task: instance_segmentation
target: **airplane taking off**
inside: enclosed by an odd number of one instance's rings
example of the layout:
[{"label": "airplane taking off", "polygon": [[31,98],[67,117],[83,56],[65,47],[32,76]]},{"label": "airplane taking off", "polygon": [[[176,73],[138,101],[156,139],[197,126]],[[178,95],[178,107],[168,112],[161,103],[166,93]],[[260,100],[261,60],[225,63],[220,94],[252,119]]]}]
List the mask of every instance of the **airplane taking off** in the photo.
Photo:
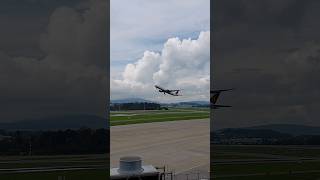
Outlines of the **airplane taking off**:
[{"label": "airplane taking off", "polygon": [[213,109],[217,109],[223,107],[231,107],[233,106],[223,105],[217,105],[216,103],[221,92],[225,91],[229,91],[234,89],[232,88],[233,89],[228,89],[216,90],[210,91],[211,96],[212,95],[210,99],[211,107]]},{"label": "airplane taking off", "polygon": [[182,95],[178,93],[182,90],[173,90],[165,89],[157,85],[155,85],[155,88],[158,89],[159,92],[161,93],[161,92],[165,94],[169,94],[173,96],[182,96]]}]

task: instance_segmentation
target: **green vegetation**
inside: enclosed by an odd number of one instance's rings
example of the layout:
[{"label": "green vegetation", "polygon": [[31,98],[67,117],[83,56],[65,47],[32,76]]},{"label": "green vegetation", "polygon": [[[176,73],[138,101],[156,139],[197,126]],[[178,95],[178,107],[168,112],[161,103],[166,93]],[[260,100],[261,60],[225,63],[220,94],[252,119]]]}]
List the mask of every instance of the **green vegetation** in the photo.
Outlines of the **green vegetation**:
[{"label": "green vegetation", "polygon": [[308,161],[310,162],[272,162],[256,163],[230,164],[226,164],[214,165],[213,168],[213,172],[217,175],[222,175],[229,174],[227,175],[238,174],[268,174],[287,173],[301,171],[307,171],[314,170],[312,171],[320,170],[320,162],[312,162]]},{"label": "green vegetation", "polygon": [[65,154],[63,155],[72,154],[96,154],[105,153],[108,151],[109,131],[108,129],[99,129],[82,128],[78,129],[71,129],[51,131],[18,131],[20,130],[12,131],[2,131],[3,134],[9,137],[4,139],[0,140],[0,156],[5,156],[28,155],[52,155]]},{"label": "green vegetation", "polygon": [[201,108],[173,108],[175,109],[163,110],[149,110],[145,111],[141,110],[129,111],[121,111],[111,112],[110,115],[110,122],[111,126],[120,125],[132,124],[143,123],[157,122],[172,121],[183,120],[200,119],[209,118],[210,114],[210,113],[209,109]]},{"label": "green vegetation", "polygon": [[276,180],[315,180],[319,179],[320,175],[320,173],[301,173],[297,174],[291,174],[273,175],[272,174],[266,175],[246,176],[241,177],[228,177],[222,178],[224,177],[218,177],[214,179],[223,180],[259,180],[271,180],[269,179]]},{"label": "green vegetation", "polygon": [[292,157],[307,158],[311,158],[320,157],[320,147],[314,146],[309,146],[287,145],[214,145],[212,146],[213,152],[212,156],[213,155],[218,155],[218,153],[224,153],[239,154],[244,153],[253,155],[254,154],[262,154],[275,155]]},{"label": "green vegetation", "polygon": [[[67,180],[104,179],[109,178],[109,169],[107,165],[109,156],[108,154],[99,154],[95,155],[70,155],[48,156],[4,156],[0,157],[1,162],[0,167],[0,179],[13,180],[40,180],[44,179],[49,180],[57,180],[59,176],[65,176]],[[76,167],[93,168],[91,169],[83,169],[55,171],[37,172],[15,172],[19,169],[16,168],[28,168],[41,169],[47,167],[60,169],[64,167],[72,167],[72,168]]]},{"label": "green vegetation", "polygon": [[[316,179],[320,177],[320,159],[318,159],[320,154],[320,146],[288,146],[254,145],[212,145],[212,151],[211,156],[215,161],[211,166],[217,180],[229,180],[238,179],[236,180],[271,179],[276,180],[291,179],[295,180],[302,179]],[[227,162],[225,163],[218,163],[220,162]]]},{"label": "green vegetation", "polygon": [[109,171],[110,170],[107,169],[103,170],[89,170],[69,171],[50,172],[32,173],[26,173],[6,174],[0,174],[0,179],[11,180],[57,180],[59,176],[65,176],[65,180],[84,180],[93,179],[91,180],[100,179],[109,179]]}]

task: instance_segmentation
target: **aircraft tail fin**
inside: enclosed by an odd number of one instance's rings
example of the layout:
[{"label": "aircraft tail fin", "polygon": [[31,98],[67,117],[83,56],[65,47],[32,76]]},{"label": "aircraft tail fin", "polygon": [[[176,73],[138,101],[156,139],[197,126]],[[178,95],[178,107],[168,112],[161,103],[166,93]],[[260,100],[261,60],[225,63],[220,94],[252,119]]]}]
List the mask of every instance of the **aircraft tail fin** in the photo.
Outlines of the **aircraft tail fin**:
[{"label": "aircraft tail fin", "polygon": [[215,93],[210,99],[210,102],[214,104],[216,103],[219,97],[220,93],[221,92],[219,92]]},{"label": "aircraft tail fin", "polygon": [[209,91],[212,93],[218,93],[226,91],[234,90],[234,88],[230,88],[232,89],[227,89],[215,90]]},{"label": "aircraft tail fin", "polygon": [[224,91],[229,91],[234,89],[232,88],[233,89],[229,89],[213,90],[209,92],[213,95],[210,97],[210,100],[211,106],[214,110],[215,109],[222,107],[231,107],[233,106],[223,105],[216,105],[216,103],[219,97],[220,93]]}]

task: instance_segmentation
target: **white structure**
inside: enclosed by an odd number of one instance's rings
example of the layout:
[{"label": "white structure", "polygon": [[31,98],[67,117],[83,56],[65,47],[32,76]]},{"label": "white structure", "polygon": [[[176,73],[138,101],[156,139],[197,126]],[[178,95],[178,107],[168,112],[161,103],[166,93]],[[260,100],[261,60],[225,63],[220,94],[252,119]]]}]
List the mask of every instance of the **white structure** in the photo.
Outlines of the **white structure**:
[{"label": "white structure", "polygon": [[120,161],[119,168],[114,168],[110,169],[110,176],[111,180],[115,180],[115,179],[119,180],[124,179],[137,179],[158,180],[159,178],[159,172],[156,168],[151,165],[146,165],[142,166],[142,161],[140,157],[134,156],[128,156],[120,158]]}]

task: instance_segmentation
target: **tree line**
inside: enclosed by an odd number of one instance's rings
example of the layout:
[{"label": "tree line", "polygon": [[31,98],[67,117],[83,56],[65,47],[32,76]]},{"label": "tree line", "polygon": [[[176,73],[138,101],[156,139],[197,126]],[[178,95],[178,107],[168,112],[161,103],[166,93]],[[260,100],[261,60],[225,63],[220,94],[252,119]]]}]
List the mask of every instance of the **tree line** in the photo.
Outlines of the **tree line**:
[{"label": "tree line", "polygon": [[281,133],[271,130],[262,130],[264,129],[259,130],[237,129],[226,129],[226,130],[219,132],[212,132],[210,133],[211,137],[211,143],[216,144],[231,144],[233,139],[238,139],[238,142],[241,142],[241,139],[245,139],[244,140],[243,144],[246,144],[245,140],[252,138],[252,139],[256,138],[260,138],[260,140],[256,142],[256,144],[271,145],[320,145],[320,135],[299,135],[293,136],[295,135]]},{"label": "tree line", "polygon": [[43,155],[86,154],[92,154],[109,153],[109,129],[96,129],[82,128],[77,130],[70,130],[72,129],[53,131],[15,131],[7,132],[3,130],[0,130],[0,155]]},{"label": "tree line", "polygon": [[161,108],[160,104],[156,103],[144,102],[146,103],[140,102],[138,103],[119,103],[111,104],[110,106],[110,110],[113,111],[133,110],[160,110]]}]

